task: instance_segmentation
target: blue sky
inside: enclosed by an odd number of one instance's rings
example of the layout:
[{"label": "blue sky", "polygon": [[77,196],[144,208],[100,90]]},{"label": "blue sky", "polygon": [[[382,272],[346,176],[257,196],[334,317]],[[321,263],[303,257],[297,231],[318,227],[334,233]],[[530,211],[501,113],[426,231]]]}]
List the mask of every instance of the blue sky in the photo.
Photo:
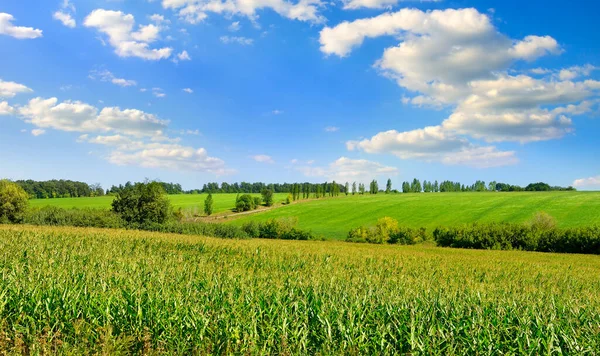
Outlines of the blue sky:
[{"label": "blue sky", "polygon": [[600,189],[599,103],[600,99],[600,41],[595,16],[600,10],[597,1],[578,1],[575,6],[564,2],[344,0],[338,2],[269,0],[74,0],[64,1],[3,0],[0,6],[0,115],[0,177],[14,179],[73,179],[107,186],[146,178],[179,182],[189,190],[209,181],[364,181],[392,178],[395,187],[414,177],[427,180],[498,181],[524,185],[538,180],[555,185],[575,185],[580,189]]}]

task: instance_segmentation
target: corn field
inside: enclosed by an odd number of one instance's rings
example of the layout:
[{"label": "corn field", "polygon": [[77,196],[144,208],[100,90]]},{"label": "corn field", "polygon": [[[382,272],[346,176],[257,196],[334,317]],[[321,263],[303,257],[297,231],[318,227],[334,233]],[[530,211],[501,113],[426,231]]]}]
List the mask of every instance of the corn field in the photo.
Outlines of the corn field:
[{"label": "corn field", "polygon": [[464,354],[598,354],[600,349],[600,257],[593,256],[507,251],[460,250],[423,245],[409,246],[387,246],[308,241],[230,240],[134,231],[55,227],[0,226],[0,353],[29,354],[322,354],[396,354],[400,353],[441,355]]}]

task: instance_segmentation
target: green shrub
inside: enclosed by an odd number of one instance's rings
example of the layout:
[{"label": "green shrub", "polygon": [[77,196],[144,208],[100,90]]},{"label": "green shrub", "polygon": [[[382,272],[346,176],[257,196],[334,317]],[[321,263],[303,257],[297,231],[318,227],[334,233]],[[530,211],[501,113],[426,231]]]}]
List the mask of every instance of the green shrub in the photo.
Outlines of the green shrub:
[{"label": "green shrub", "polygon": [[213,198],[211,193],[210,192],[204,202],[204,213],[208,216],[212,215],[213,211]]},{"label": "green shrub", "polygon": [[143,183],[137,183],[131,186],[127,186],[117,194],[116,198],[112,201],[112,210],[116,213],[120,215],[122,219],[129,223],[139,224],[154,223],[164,223],[172,217],[172,211],[170,203],[162,184],[158,182],[147,182]]},{"label": "green shrub", "polygon": [[22,222],[25,213],[29,202],[28,201],[29,198],[26,192],[17,184],[7,180],[0,180],[0,222],[6,221],[4,222],[18,223]]},{"label": "green shrub", "polygon": [[260,228],[259,224],[253,221],[249,221],[249,222],[244,223],[241,228],[250,238],[256,238],[260,237]]},{"label": "green shrub", "polygon": [[560,229],[544,223],[540,225],[532,224],[521,224],[494,223],[490,224],[476,224],[447,228],[438,228],[432,233],[438,246],[447,247],[482,249],[521,250],[545,252],[555,252],[600,254],[600,227],[596,226],[581,228]]},{"label": "green shrub", "polygon": [[263,189],[263,191],[261,192],[263,203],[264,201],[265,206],[269,207],[273,205],[273,191],[270,189]]},{"label": "green shrub", "polygon": [[254,209],[256,209],[261,205],[262,201],[260,197],[255,197],[253,198],[254,202]]},{"label": "green shrub", "polygon": [[53,206],[46,206],[46,207],[35,209],[31,209],[25,214],[23,222],[34,225],[66,226],[85,227],[110,228],[122,228],[127,225],[116,213],[106,210],[86,208],[82,209],[65,209]]},{"label": "green shrub", "polygon": [[253,198],[250,194],[243,194],[236,199],[236,210],[237,212],[241,212],[253,210],[256,208],[255,200]]}]

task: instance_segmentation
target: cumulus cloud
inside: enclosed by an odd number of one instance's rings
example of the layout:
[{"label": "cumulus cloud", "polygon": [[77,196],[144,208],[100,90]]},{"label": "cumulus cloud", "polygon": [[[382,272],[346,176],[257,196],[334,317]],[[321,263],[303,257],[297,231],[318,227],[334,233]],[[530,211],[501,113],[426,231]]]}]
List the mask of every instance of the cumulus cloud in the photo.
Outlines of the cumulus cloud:
[{"label": "cumulus cloud", "polygon": [[97,79],[104,82],[109,82],[116,85],[124,87],[135,86],[138,84],[135,80],[130,80],[116,77],[114,74],[107,70],[92,70],[89,75],[89,79]]},{"label": "cumulus cloud", "polygon": [[431,162],[440,162],[451,165],[464,165],[481,168],[510,165],[518,162],[514,151],[500,151],[492,146],[478,146],[471,143],[466,139],[455,135],[440,126],[432,126],[421,129],[403,132],[392,130],[379,133],[369,139],[358,141],[348,141],[346,145],[349,150],[361,150],[368,153],[379,154],[390,153],[402,159],[416,159]]},{"label": "cumulus cloud", "polygon": [[324,131],[329,132],[335,132],[339,131],[339,127],[333,126],[327,126],[329,127],[325,127]]},{"label": "cumulus cloud", "polygon": [[254,21],[258,20],[257,10],[266,9],[270,9],[282,16],[291,19],[316,23],[321,23],[325,21],[325,18],[319,14],[319,9],[324,4],[319,0],[300,0],[296,3],[283,0],[175,0],[162,0],[162,4],[163,8],[177,11],[180,18],[188,23],[195,24],[203,21],[208,17],[208,13],[212,13],[221,14],[230,17],[236,15],[241,16],[245,16]]},{"label": "cumulus cloud", "polygon": [[53,14],[53,18],[59,21],[65,26],[71,28],[75,28],[76,26],[76,22],[72,17],[71,15],[62,11],[57,11]]},{"label": "cumulus cloud", "polygon": [[190,88],[186,88],[182,89],[183,91],[189,94],[192,94],[193,92],[194,91]]},{"label": "cumulus cloud", "polygon": [[264,163],[274,164],[275,162],[271,156],[260,154],[261,155],[257,155],[250,157],[257,162]]},{"label": "cumulus cloud", "polygon": [[381,175],[390,176],[394,176],[398,174],[398,169],[394,167],[386,166],[379,163],[370,161],[363,159],[352,159],[345,157],[341,157],[326,167],[299,166],[294,169],[309,177],[323,177],[329,180],[334,180],[340,182],[350,181],[366,182]]},{"label": "cumulus cloud", "polygon": [[108,41],[114,49],[116,54],[121,57],[136,57],[148,60],[157,60],[169,58],[172,52],[172,48],[167,47],[156,49],[150,48],[150,43],[155,42],[159,37],[160,27],[154,24],[144,26],[140,25],[134,32],[135,21],[134,16],[130,14],[125,14],[120,11],[113,11],[101,9],[96,9],[89,14],[84,21],[84,26],[96,29],[108,37]]},{"label": "cumulus cloud", "polygon": [[250,38],[243,37],[237,36],[220,36],[220,41],[226,44],[235,43],[235,44],[246,45],[252,45],[254,40]]},{"label": "cumulus cloud", "polygon": [[177,55],[178,60],[183,61],[187,61],[191,60],[191,58],[188,53],[188,52],[184,50],[185,51],[183,51]]},{"label": "cumulus cloud", "polygon": [[66,101],[59,103],[57,98],[44,99],[39,97],[30,100],[28,104],[18,109],[18,114],[27,122],[41,128],[50,128],[63,131],[76,132],[112,132],[130,135],[138,137],[149,136],[160,136],[167,126],[169,121],[159,119],[155,116],[136,109],[128,109],[122,110],[117,107],[107,107],[100,110],[92,105],[77,101]]},{"label": "cumulus cloud", "polygon": [[203,148],[196,148],[175,143],[147,142],[148,141],[135,140],[123,135],[96,136],[83,135],[79,137],[79,142],[85,142],[107,146],[112,149],[106,158],[110,162],[117,165],[138,166],[147,168],[151,168],[186,171],[193,171],[206,172],[218,175],[225,175],[234,172],[227,168],[223,160],[208,155],[207,151]]},{"label": "cumulus cloud", "polygon": [[12,115],[15,111],[15,109],[8,104],[9,103],[5,101],[1,101],[0,104],[0,116],[3,115]]},{"label": "cumulus cloud", "polygon": [[[130,165],[150,168],[204,172],[220,175],[232,173],[221,159],[209,156],[205,149],[192,147],[179,144],[180,138],[172,138],[165,135],[169,121],[160,119],[154,115],[135,109],[121,109],[117,107],[105,107],[101,109],[79,101],[68,101],[60,102],[55,98],[46,99],[34,98],[26,105],[12,110],[24,121],[37,127],[30,132],[36,136],[46,133],[46,128],[70,132],[81,132],[77,142],[101,145],[109,149],[106,159],[113,164],[122,165]],[[197,134],[200,132],[188,130],[188,134]],[[0,114],[5,106],[0,102]]]},{"label": "cumulus cloud", "polygon": [[17,39],[33,39],[37,38],[42,37],[42,30],[29,27],[16,26],[12,23],[15,19],[11,14],[5,13],[0,13],[0,34],[7,35],[13,37]]},{"label": "cumulus cloud", "polygon": [[4,81],[0,78],[0,98],[10,98],[14,97],[18,94],[23,93],[30,93],[34,91],[23,84],[21,84],[14,82]]},{"label": "cumulus cloud", "polygon": [[[513,75],[509,68],[517,61],[531,62],[543,56],[560,54],[563,50],[555,39],[549,36],[526,36],[522,39],[512,39],[497,30],[488,16],[473,9],[453,9],[426,11],[414,9],[401,10],[351,22],[345,21],[333,27],[325,27],[320,33],[321,50],[324,54],[345,57],[362,44],[365,39],[386,36],[395,37],[400,44],[383,50],[382,57],[373,65],[383,75],[395,81],[410,94],[402,98],[403,103],[436,110],[451,108],[453,112],[438,126],[401,133],[394,131],[383,132],[360,144],[353,142],[348,146],[378,153],[388,152],[402,158],[413,158],[439,161],[448,164],[467,164],[475,166],[488,166],[516,163],[514,152],[500,152],[494,146],[482,147],[470,143],[465,136],[492,142],[512,141],[522,143],[560,138],[573,131],[571,116],[583,114],[592,110],[593,105],[598,99],[600,83],[594,80],[572,81],[577,78],[587,76],[596,68],[590,65],[572,67],[560,72],[539,68],[531,69],[531,73],[543,76],[534,78],[524,74]],[[422,149],[439,147],[433,159]]]},{"label": "cumulus cloud", "polygon": [[586,178],[578,179],[575,180],[572,185],[577,188],[588,188],[599,187],[600,185],[600,175],[598,176],[590,177]]}]

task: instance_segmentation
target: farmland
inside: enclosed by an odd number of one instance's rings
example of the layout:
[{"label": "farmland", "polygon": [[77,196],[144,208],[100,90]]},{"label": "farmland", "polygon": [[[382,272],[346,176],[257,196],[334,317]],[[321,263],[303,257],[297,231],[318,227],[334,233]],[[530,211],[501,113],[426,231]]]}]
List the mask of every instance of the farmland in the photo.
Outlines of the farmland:
[{"label": "farmland", "polygon": [[408,246],[387,246],[305,241],[230,240],[118,230],[16,226],[0,225],[0,350],[21,353],[65,352],[72,353],[279,353],[299,354],[374,353],[482,354],[515,353],[537,354],[564,353],[592,353],[600,349],[600,279],[600,259],[596,256],[546,254],[508,251],[481,251],[444,249],[426,245]]},{"label": "farmland", "polygon": [[560,227],[574,227],[600,224],[600,192],[514,192],[510,193],[458,193],[378,195],[351,196],[302,202],[237,219],[232,223],[241,224],[249,220],[262,221],[272,218],[297,216],[299,228],[311,230],[330,239],[344,239],[351,228],[363,225],[374,225],[378,218],[388,216],[398,220],[401,225],[415,228],[426,227],[430,229],[440,226],[448,226],[476,222],[512,222],[519,223],[528,221],[536,212],[543,211],[553,216]]},{"label": "farmland", "polygon": [[[576,227],[600,224],[600,192],[548,192],[474,193],[462,192],[463,193],[387,194],[346,196],[298,201],[288,206],[280,206],[268,211],[237,217],[230,215],[226,220],[238,226],[248,221],[265,221],[271,218],[290,217],[298,217],[298,228],[309,230],[327,239],[344,239],[350,229],[358,226],[375,224],[378,218],[388,216],[398,220],[401,225],[416,228],[425,227],[431,230],[439,226],[448,226],[476,222],[527,222],[536,212],[545,211],[556,219],[559,227]],[[30,201],[31,206],[36,207],[51,205],[66,208],[98,208],[109,209],[113,197],[104,197],[82,198],[36,199]],[[201,195],[169,195],[173,207],[201,213],[206,194]],[[224,214],[234,207],[237,194],[214,194],[215,212]],[[277,193],[274,202],[279,203],[286,199],[287,193]]]},{"label": "farmland", "polygon": [[[87,208],[110,209],[114,196],[101,196],[98,197],[64,198],[48,199],[34,199],[30,200],[30,206],[34,207],[55,206],[67,209],[76,208]],[[203,204],[207,194],[180,194],[169,196],[172,206],[177,209],[179,208],[191,210],[196,209],[198,213],[202,213]],[[213,197],[215,213],[230,211],[234,208],[237,194],[214,194]],[[284,201],[288,193],[276,193],[273,200],[278,203]],[[260,196],[260,194],[251,194],[254,196]]]}]

